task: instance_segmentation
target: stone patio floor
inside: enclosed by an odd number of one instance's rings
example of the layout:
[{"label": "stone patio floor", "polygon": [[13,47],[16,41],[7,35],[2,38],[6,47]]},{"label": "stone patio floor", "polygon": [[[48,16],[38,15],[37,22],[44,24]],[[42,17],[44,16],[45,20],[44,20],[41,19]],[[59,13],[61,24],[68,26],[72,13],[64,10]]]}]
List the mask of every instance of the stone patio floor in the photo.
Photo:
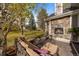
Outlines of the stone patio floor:
[{"label": "stone patio floor", "polygon": [[72,50],[69,44],[69,43],[62,42],[60,41],[56,41],[55,39],[55,44],[58,45],[59,49],[59,56],[73,56]]}]

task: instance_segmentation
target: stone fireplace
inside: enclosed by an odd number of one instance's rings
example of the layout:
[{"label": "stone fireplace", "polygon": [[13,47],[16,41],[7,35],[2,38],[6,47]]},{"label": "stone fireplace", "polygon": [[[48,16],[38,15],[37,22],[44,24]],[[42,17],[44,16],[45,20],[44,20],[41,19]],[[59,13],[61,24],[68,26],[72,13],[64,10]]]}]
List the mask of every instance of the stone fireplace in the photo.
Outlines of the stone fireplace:
[{"label": "stone fireplace", "polygon": [[68,30],[70,27],[70,19],[69,21],[70,17],[63,17],[65,18],[57,19],[53,20],[49,22],[49,24],[52,23],[51,26],[51,30],[49,27],[49,31],[51,32],[51,34],[49,33],[50,36],[52,33],[52,36],[56,38],[56,37],[61,38],[70,39],[70,33],[69,35]]},{"label": "stone fireplace", "polygon": [[[55,16],[48,17],[45,22],[48,22],[49,25],[48,26],[47,28],[48,35],[52,35],[53,38],[55,39],[58,38],[58,40],[61,40],[64,41],[64,42],[67,41],[68,42],[69,41],[69,42],[73,40],[73,41],[78,38],[75,38],[71,33],[69,33],[69,29],[73,27],[79,27],[79,9],[71,10],[68,11],[66,10],[67,8],[65,6],[68,6],[67,4],[66,5],[63,5],[63,4],[56,4],[56,13],[55,13]],[[69,5],[72,5],[72,4],[69,4]],[[62,9],[64,7],[64,9]],[[61,12],[61,11],[63,11]],[[78,5],[78,4],[77,4]],[[62,6],[63,5],[63,6]],[[76,5],[75,5],[76,6]],[[70,8],[70,7],[69,8]],[[65,11],[64,10],[65,10]],[[79,40],[79,39],[78,39]],[[76,40],[77,41],[77,40]]]}]

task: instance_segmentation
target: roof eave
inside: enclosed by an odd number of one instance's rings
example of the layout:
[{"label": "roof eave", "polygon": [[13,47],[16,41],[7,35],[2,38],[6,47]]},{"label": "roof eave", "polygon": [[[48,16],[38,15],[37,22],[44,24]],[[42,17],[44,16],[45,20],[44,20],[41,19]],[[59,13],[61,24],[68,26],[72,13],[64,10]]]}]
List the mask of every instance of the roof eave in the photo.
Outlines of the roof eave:
[{"label": "roof eave", "polygon": [[51,21],[52,20],[61,18],[73,15],[78,14],[79,14],[79,9],[76,10],[67,12],[60,15],[56,15],[52,17],[52,16],[46,19],[45,21]]}]

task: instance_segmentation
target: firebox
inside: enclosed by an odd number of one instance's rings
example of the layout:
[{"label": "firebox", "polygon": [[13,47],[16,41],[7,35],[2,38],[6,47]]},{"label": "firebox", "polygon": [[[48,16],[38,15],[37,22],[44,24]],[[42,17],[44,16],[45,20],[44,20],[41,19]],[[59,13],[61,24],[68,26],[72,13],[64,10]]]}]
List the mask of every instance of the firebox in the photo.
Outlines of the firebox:
[{"label": "firebox", "polygon": [[63,28],[55,28],[54,31],[55,34],[63,34]]}]

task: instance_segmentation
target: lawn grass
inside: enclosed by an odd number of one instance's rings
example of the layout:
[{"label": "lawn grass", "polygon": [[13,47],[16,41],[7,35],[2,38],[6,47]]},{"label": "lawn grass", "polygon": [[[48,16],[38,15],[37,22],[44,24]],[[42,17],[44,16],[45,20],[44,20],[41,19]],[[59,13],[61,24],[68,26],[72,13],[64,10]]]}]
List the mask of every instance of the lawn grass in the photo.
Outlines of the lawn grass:
[{"label": "lawn grass", "polygon": [[[21,34],[21,32],[10,32],[7,37],[7,46],[11,46],[14,45],[15,41],[15,38],[19,37]],[[40,37],[45,34],[43,33],[45,32],[39,31],[26,31],[28,32],[24,32],[24,33],[26,40],[31,39],[36,37]]]},{"label": "lawn grass", "polygon": [[14,41],[16,37],[19,37],[20,33],[21,32],[10,32],[7,36],[7,46],[11,46],[15,44],[13,43],[16,41]]}]

